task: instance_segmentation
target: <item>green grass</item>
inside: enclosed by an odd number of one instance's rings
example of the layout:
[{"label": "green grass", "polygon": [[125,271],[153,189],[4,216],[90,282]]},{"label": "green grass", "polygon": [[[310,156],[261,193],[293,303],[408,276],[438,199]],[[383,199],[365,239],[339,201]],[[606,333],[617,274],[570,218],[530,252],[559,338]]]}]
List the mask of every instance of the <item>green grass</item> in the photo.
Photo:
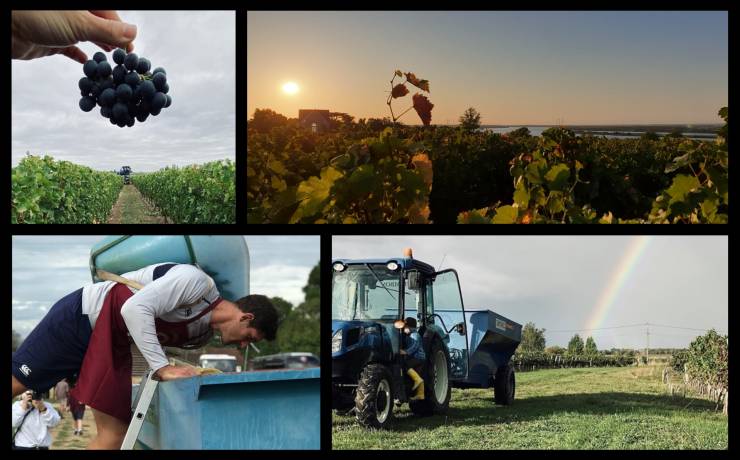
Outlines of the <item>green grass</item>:
[{"label": "green grass", "polygon": [[358,425],[353,417],[333,415],[333,449],[690,449],[728,449],[728,429],[727,418],[714,410],[715,405],[705,400],[670,396],[661,382],[659,368],[631,368],[597,368],[555,369],[517,373],[516,399],[511,407],[494,405],[492,389],[453,390],[449,411],[446,415],[423,418],[413,416],[406,405],[394,408],[395,421],[389,430],[367,430]]},{"label": "green grass", "polygon": [[164,223],[164,218],[153,208],[146,203],[138,190],[134,185],[128,184],[123,186],[117,201],[114,205],[108,223],[123,224],[133,224]]}]

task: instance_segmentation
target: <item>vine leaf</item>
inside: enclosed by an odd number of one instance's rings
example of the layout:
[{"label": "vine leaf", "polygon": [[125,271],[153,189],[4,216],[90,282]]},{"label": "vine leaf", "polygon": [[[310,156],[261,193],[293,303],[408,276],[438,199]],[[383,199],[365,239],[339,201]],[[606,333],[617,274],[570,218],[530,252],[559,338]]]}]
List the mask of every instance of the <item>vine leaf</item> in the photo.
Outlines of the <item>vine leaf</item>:
[{"label": "vine leaf", "polygon": [[409,91],[405,84],[399,84],[394,87],[393,88],[391,94],[393,98],[397,98],[402,97],[409,93]]},{"label": "vine leaf", "polygon": [[417,87],[427,92],[430,92],[429,85],[429,81],[424,79],[418,79],[414,74],[409,72],[405,74],[408,82]]},{"label": "vine leaf", "polygon": [[429,100],[426,96],[416,93],[413,97],[413,106],[422,121],[425,126],[429,125],[431,121],[431,112],[434,106]]},{"label": "vine leaf", "polygon": [[412,157],[411,161],[415,168],[420,173],[423,180],[426,185],[431,189],[433,181],[433,171],[432,162],[426,154],[421,152],[416,154]]}]

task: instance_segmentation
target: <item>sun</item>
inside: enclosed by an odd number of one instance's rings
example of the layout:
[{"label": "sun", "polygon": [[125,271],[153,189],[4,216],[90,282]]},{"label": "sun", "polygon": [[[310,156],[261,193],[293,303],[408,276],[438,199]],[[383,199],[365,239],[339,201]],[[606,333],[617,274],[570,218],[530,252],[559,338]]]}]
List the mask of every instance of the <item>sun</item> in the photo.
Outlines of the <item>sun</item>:
[{"label": "sun", "polygon": [[298,85],[294,82],[290,81],[292,82],[286,82],[282,87],[283,92],[289,95],[293,95],[297,93],[299,89]]}]

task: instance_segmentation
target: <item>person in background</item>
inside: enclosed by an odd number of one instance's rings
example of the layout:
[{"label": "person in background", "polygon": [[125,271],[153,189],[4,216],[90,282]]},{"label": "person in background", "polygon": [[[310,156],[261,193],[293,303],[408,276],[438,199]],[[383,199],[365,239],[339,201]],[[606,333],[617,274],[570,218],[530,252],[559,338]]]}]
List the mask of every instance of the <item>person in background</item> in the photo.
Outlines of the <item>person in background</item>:
[{"label": "person in background", "polygon": [[13,403],[12,408],[12,427],[14,431],[12,449],[17,450],[48,450],[52,441],[49,429],[59,423],[60,416],[50,403],[43,401],[42,394],[30,390],[23,393],[20,400]]},{"label": "person in background", "polygon": [[69,409],[72,415],[74,422],[75,429],[74,430],[74,435],[82,435],[83,433],[82,423],[84,416],[86,406],[75,398],[73,395],[70,395],[68,400],[69,402]]},{"label": "person in background", "polygon": [[69,385],[66,378],[58,382],[54,389],[54,395],[56,400],[58,404],[58,411],[60,415],[60,418],[64,419],[64,413],[66,412],[68,405],[67,401],[69,389]]}]

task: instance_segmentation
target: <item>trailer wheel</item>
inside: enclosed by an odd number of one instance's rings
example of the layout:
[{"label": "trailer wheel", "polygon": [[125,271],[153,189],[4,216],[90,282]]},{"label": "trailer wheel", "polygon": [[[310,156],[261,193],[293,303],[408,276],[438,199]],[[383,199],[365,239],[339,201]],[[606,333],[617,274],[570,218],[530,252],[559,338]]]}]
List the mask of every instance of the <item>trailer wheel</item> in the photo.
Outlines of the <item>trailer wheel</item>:
[{"label": "trailer wheel", "polygon": [[494,398],[496,403],[502,405],[509,405],[513,403],[515,395],[515,373],[513,367],[509,365],[507,365],[498,369],[494,381]]},{"label": "trailer wheel", "polygon": [[355,397],[355,412],[356,418],[360,424],[366,427],[379,428],[383,428],[387,427],[392,418],[394,400],[391,388],[391,377],[390,373],[386,367],[380,364],[369,364],[361,372]]},{"label": "trailer wheel", "polygon": [[442,414],[447,412],[451,395],[451,389],[449,381],[450,370],[449,359],[447,353],[439,340],[434,340],[432,343],[426,365],[425,388],[425,400],[409,401],[409,405],[412,411],[415,415],[428,416],[435,414]]}]

